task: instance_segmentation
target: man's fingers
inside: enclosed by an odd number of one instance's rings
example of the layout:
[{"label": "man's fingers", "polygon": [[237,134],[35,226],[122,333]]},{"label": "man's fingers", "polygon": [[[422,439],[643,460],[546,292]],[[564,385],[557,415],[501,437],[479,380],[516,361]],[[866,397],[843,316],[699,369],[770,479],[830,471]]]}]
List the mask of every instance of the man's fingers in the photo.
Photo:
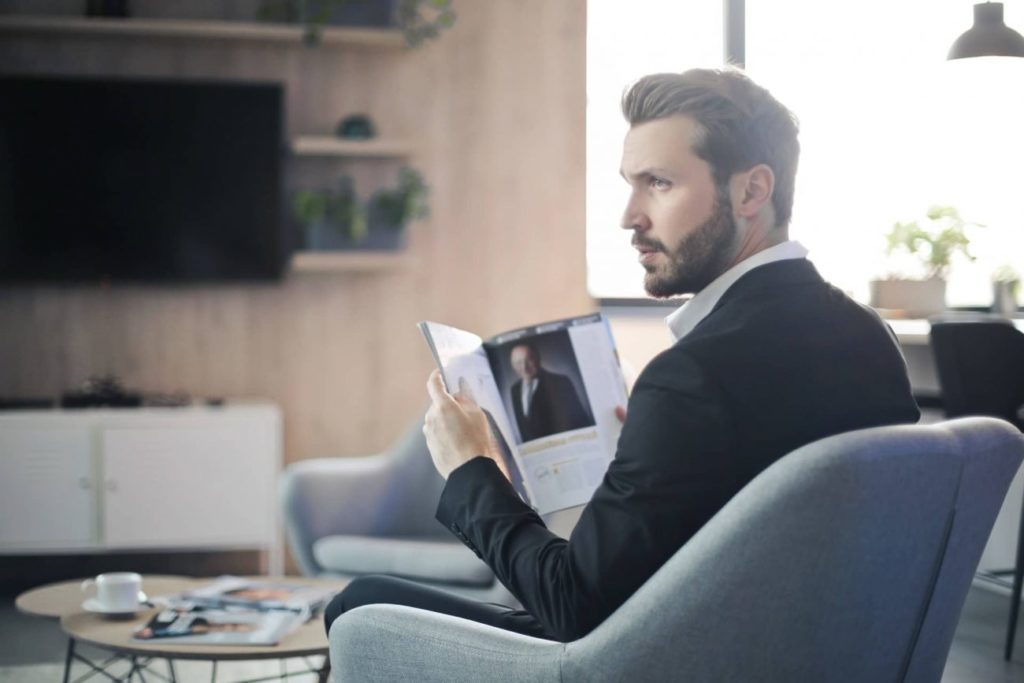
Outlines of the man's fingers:
[{"label": "man's fingers", "polygon": [[443,380],[440,371],[436,369],[433,370],[428,379],[427,386],[428,393],[432,401],[436,404],[442,403],[452,398],[448,393],[444,386]]},{"label": "man's fingers", "polygon": [[428,407],[425,414],[424,421],[424,429],[431,425],[436,421],[437,417],[437,409],[436,405],[432,402]]},{"label": "man's fingers", "polygon": [[476,407],[478,405],[472,397],[461,392],[459,392],[453,396],[460,405]]},{"label": "man's fingers", "polygon": [[441,378],[439,370],[435,369],[429,374],[426,386],[429,395],[432,400],[436,400],[439,388],[443,389],[443,383],[441,383]]},{"label": "man's fingers", "polygon": [[627,412],[625,407],[621,406],[616,406],[614,410],[615,415],[619,420],[619,421],[624,423],[626,418]]}]

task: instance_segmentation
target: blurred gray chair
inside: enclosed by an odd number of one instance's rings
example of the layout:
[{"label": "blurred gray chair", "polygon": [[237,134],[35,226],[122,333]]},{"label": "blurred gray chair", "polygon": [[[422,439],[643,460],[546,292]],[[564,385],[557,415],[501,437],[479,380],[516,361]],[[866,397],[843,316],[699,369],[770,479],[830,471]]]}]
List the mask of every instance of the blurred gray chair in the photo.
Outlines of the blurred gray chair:
[{"label": "blurred gray chair", "polygon": [[395,605],[373,605],[355,609],[336,620],[330,632],[331,663],[338,680],[383,681],[680,681],[939,681],[975,567],[1010,482],[1024,455],[1024,437],[1005,422],[990,418],[969,418],[932,425],[904,425],[868,429],[827,438],[799,449],[772,465],[739,493],[620,608],[590,634],[570,644],[545,641],[430,612]]},{"label": "blurred gray chair", "polygon": [[388,452],[367,457],[310,459],[290,464],[283,473],[280,490],[286,535],[292,553],[304,575],[349,577],[377,573],[406,577],[469,597],[515,604],[489,568],[435,519],[435,510],[444,482],[433,466],[423,435],[421,420]]},{"label": "blurred gray chair", "polygon": [[[952,315],[931,318],[930,343],[934,354],[944,410],[948,418],[973,415],[985,415],[1004,419],[1024,430],[1024,335],[1006,318],[995,316],[974,316]],[[1018,532],[1015,566],[1012,571],[1011,599],[1004,656],[1006,660],[1012,659],[1024,581],[1024,504],[1022,504]]]}]

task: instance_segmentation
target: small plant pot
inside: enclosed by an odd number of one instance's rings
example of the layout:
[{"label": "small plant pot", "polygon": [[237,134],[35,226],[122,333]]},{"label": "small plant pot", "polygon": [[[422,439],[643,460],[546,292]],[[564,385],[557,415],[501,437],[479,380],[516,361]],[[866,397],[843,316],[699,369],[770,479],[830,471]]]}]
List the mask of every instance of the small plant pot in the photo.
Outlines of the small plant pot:
[{"label": "small plant pot", "polygon": [[305,243],[306,249],[318,251],[344,249],[348,248],[352,241],[343,228],[325,220],[318,220],[305,226]]},{"label": "small plant pot", "polygon": [[376,229],[371,227],[366,236],[363,240],[356,242],[349,248],[357,250],[396,251],[405,249],[406,241],[406,231],[403,229]]},{"label": "small plant pot", "polygon": [[899,279],[875,280],[870,282],[870,303],[872,307],[900,311],[910,318],[923,318],[946,310],[945,300],[946,280],[939,278],[932,278],[925,280],[911,280]]},{"label": "small plant pot", "polygon": [[305,227],[305,248],[314,251],[354,250],[375,251],[394,251],[404,249],[406,242],[406,231],[402,229],[380,228],[371,227],[366,236],[359,240],[354,240],[341,228],[326,221],[317,221]]},{"label": "small plant pot", "polygon": [[375,27],[385,27],[394,26],[395,12],[395,0],[351,0],[331,8],[327,23],[331,25],[346,26]]},{"label": "small plant pot", "polygon": [[1010,318],[1015,317],[1017,310],[1017,295],[1018,283],[1015,281],[995,281],[993,284],[993,298],[992,311],[1000,315]]}]

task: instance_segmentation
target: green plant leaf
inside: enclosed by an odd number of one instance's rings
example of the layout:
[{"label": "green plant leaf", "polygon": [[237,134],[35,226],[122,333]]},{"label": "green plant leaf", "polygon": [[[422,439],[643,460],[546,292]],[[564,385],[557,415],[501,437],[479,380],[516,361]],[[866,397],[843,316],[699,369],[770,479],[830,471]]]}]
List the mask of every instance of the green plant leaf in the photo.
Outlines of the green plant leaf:
[{"label": "green plant leaf", "polygon": [[355,204],[351,213],[351,218],[348,231],[350,236],[353,241],[358,242],[364,240],[369,232],[367,214],[365,208],[359,204]]},{"label": "green plant leaf", "polygon": [[297,193],[293,199],[293,213],[303,224],[310,224],[322,219],[326,216],[328,207],[329,197],[325,192],[313,190],[305,190]]},{"label": "green plant leaf", "polygon": [[959,253],[969,260],[974,262],[975,258],[969,251],[969,239],[965,231],[969,227],[984,227],[980,224],[963,221],[956,207],[934,205],[929,207],[926,213],[927,221],[920,223],[916,221],[906,223],[896,222],[886,236],[886,253],[890,255],[899,251],[904,251],[917,257],[927,273],[927,277],[943,277],[948,271],[954,256]]}]

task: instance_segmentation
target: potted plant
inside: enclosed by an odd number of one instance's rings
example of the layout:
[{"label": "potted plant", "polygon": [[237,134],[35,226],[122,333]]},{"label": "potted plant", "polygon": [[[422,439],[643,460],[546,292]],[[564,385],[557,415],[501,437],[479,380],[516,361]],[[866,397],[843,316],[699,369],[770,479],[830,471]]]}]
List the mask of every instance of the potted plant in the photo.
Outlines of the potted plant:
[{"label": "potted plant", "polygon": [[426,201],[428,190],[420,173],[409,167],[403,167],[398,172],[396,187],[379,189],[370,200],[369,213],[370,234],[375,235],[386,244],[393,242],[400,246],[405,234],[404,228],[411,221],[429,217],[429,208]]},{"label": "potted plant", "polygon": [[899,310],[909,317],[926,317],[945,309],[946,278],[955,255],[960,254],[969,260],[975,260],[968,250],[969,240],[966,231],[969,226],[982,227],[981,224],[965,221],[954,206],[932,206],[927,211],[925,220],[895,223],[886,237],[886,254],[890,257],[902,255],[909,256],[913,267],[883,279],[871,281],[871,305],[878,308]]},{"label": "potted plant", "polygon": [[342,176],[336,190],[304,190],[296,193],[293,204],[294,214],[304,227],[306,248],[316,250],[353,249],[370,250],[396,250],[404,247],[406,226],[410,221],[423,218],[430,214],[426,199],[428,190],[419,171],[408,167],[399,169],[396,186],[378,190],[368,202],[362,202],[355,192],[352,177]]},{"label": "potted plant", "polygon": [[335,189],[308,189],[297,192],[293,200],[293,212],[304,228],[304,241],[306,249],[321,250],[345,248],[364,239],[368,231],[368,222],[365,208],[359,201],[354,188],[354,182],[350,176],[341,176]]},{"label": "potted plant", "polygon": [[1014,317],[1017,312],[1017,298],[1020,282],[1020,278],[1016,270],[1008,264],[1003,264],[995,269],[992,274],[993,292],[993,298],[992,311],[1008,317]]},{"label": "potted plant", "polygon": [[409,46],[415,47],[430,39],[438,37],[441,31],[454,25],[456,16],[452,8],[452,0],[262,0],[257,13],[261,20],[304,24],[304,42],[310,46],[320,45],[322,28],[327,24],[340,25],[385,27],[394,26],[401,30]]}]

